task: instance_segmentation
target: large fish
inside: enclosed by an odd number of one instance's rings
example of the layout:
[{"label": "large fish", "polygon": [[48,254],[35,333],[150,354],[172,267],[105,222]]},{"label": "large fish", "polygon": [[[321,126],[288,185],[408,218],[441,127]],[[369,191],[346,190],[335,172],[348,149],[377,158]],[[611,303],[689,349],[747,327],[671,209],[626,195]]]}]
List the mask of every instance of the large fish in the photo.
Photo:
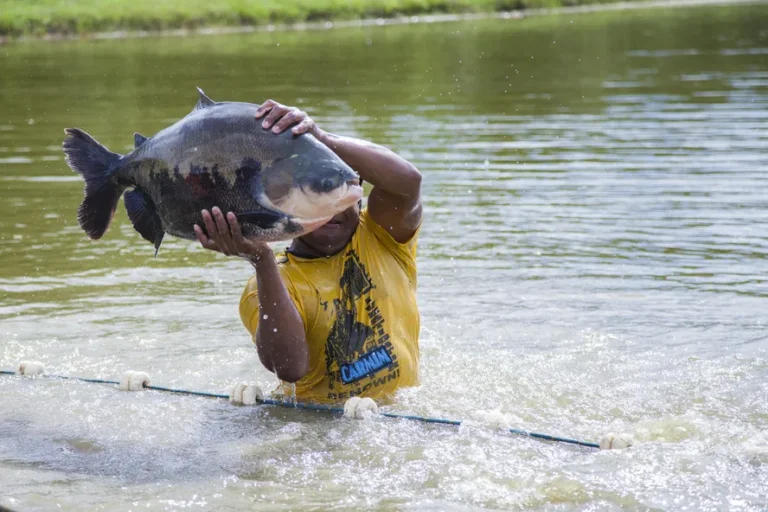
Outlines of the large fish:
[{"label": "large fish", "polygon": [[165,233],[187,239],[195,239],[193,224],[203,227],[201,210],[219,206],[225,213],[231,211],[236,214],[245,236],[269,242],[298,237],[322,225],[335,215],[356,203],[363,196],[358,175],[328,148],[308,133],[295,137],[289,130],[277,135],[263,128],[255,116],[258,105],[238,102],[214,102],[199,89],[199,100],[192,113],[150,138],[134,133],[135,150],[124,156],[111,152],[81,129],[67,128],[63,147],[68,165],[85,179],[85,197],[78,211],[78,222],[91,239],[100,239],[108,228],[122,193],[129,218],[142,237],[154,244],[156,254]]}]

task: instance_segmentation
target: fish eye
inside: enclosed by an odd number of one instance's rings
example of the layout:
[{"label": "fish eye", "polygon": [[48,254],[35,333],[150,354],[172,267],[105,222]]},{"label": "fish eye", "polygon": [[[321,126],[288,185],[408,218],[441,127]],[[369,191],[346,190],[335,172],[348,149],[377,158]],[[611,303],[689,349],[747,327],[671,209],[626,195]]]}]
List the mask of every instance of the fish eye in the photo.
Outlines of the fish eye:
[{"label": "fish eye", "polygon": [[322,180],[321,185],[324,192],[328,192],[335,188],[335,181],[330,178],[326,178]]}]

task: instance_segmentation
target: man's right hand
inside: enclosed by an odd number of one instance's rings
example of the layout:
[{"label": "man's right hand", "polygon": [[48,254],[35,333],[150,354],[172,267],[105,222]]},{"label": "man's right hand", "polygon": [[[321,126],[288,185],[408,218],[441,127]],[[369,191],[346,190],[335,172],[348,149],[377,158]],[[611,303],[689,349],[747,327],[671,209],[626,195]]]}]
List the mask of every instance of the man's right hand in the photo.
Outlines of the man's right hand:
[{"label": "man's right hand", "polygon": [[207,236],[198,224],[194,224],[194,231],[199,241],[204,248],[221,253],[227,256],[236,256],[246,259],[255,264],[274,253],[266,243],[246,238],[242,234],[241,228],[234,213],[230,212],[225,217],[218,207],[213,207],[211,212],[203,209],[202,214]]},{"label": "man's right hand", "polygon": [[255,334],[256,347],[262,364],[280,379],[287,382],[296,382],[307,374],[309,367],[309,351],[303,321],[282,280],[275,257],[270,247],[265,243],[245,238],[235,215],[230,211],[225,218],[219,207],[214,207],[211,212],[203,209],[202,214],[207,236],[198,224],[193,227],[199,241],[204,248],[230,256],[237,256],[249,260],[256,270],[258,308],[251,308],[260,316]]}]

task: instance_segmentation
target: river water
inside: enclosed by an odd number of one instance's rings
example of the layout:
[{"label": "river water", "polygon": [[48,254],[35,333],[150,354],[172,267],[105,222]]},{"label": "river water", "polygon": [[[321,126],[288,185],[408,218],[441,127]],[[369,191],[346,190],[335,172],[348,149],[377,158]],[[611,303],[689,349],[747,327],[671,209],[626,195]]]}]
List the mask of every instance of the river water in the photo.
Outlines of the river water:
[{"label": "river water", "polygon": [[424,174],[425,219],[419,247],[422,387],[403,391],[387,411],[469,420],[477,410],[501,408],[518,428],[594,441],[608,431],[633,433],[646,428],[651,439],[627,451],[602,451],[540,442],[467,424],[459,428],[385,419],[350,421],[319,413],[264,407],[234,407],[221,400],[146,392],[124,394],[107,385],[0,377],[0,504],[19,510],[230,510],[256,508],[263,510],[440,510],[505,509],[558,510],[766,510],[768,499],[768,6],[755,4],[559,15],[535,18],[220,36],[13,44],[0,47],[0,369],[11,370],[22,359],[39,359],[56,374],[113,379],[127,369],[148,371],[155,384],[224,393],[241,379],[272,389],[276,379],[263,369],[236,312],[239,296],[251,271],[245,263],[203,252],[196,244],[167,237],[158,257],[130,226],[122,206],[104,240],[89,242],[75,221],[83,185],[64,163],[60,147],[65,126],[81,126],[114,151],[129,152],[134,130],[149,136],[191,110],[199,85],[214,99],[260,102],[270,97],[308,110],[325,129],[386,144],[413,161]]}]

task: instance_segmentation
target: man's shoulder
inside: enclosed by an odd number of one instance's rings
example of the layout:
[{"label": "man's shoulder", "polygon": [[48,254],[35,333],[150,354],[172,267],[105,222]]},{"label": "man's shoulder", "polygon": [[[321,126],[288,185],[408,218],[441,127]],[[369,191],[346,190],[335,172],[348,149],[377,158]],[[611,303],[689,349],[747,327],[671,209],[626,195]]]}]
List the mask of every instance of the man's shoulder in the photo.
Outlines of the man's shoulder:
[{"label": "man's shoulder", "polygon": [[374,240],[379,247],[379,250],[383,250],[393,255],[399,260],[404,260],[412,264],[415,264],[417,241],[420,228],[415,232],[411,239],[403,243],[396,241],[385,227],[381,226],[371,217],[366,207],[361,213],[359,242],[368,245]]}]

